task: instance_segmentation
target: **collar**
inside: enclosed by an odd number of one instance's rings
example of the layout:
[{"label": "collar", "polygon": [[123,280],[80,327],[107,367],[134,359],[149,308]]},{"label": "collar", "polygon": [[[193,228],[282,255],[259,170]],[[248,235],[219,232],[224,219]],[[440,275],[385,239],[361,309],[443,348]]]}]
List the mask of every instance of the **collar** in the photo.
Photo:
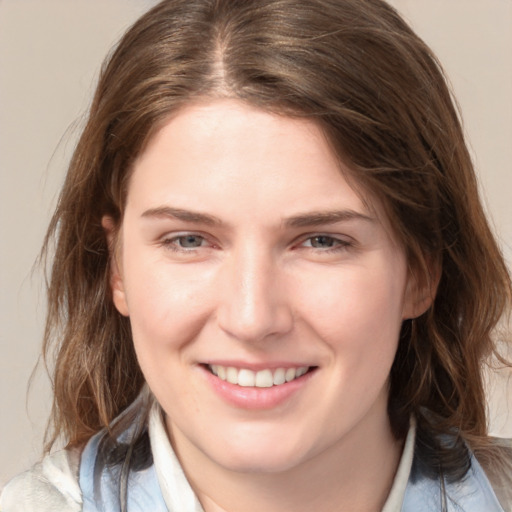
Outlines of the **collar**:
[{"label": "collar", "polygon": [[163,412],[159,404],[155,401],[150,412],[149,421],[149,434],[155,469],[163,498],[169,512],[204,512],[198,499],[191,487],[175,454],[168,438],[164,424]]}]

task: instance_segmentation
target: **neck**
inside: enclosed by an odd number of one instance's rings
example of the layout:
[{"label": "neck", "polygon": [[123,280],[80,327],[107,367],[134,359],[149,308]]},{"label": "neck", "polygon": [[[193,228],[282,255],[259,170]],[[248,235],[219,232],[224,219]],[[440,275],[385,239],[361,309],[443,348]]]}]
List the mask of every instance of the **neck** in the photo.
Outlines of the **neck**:
[{"label": "neck", "polygon": [[206,512],[254,512],[264,510],[270,512],[289,510],[300,512],[315,510],[326,512],[337,511],[380,512],[389,493],[400,459],[403,443],[394,439],[386,414],[381,420],[376,422],[374,417],[359,423],[335,445],[288,470],[270,473],[260,472],[238,472],[220,466],[196,449],[181,434],[173,432],[173,444],[187,477]]}]

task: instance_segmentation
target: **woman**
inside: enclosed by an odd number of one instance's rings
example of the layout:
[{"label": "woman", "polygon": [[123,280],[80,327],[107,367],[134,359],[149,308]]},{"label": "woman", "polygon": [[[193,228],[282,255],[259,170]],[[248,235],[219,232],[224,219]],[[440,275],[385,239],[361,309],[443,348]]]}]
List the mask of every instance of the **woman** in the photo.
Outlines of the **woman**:
[{"label": "woman", "polygon": [[327,510],[387,511],[511,510],[509,452],[487,437],[481,364],[498,351],[491,331],[510,306],[511,280],[484,216],[458,117],[435,56],[390,7],[379,0],[166,0],[142,17],[126,34],[104,68],[86,126],[73,157],[45,247],[56,244],[50,286],[45,353],[56,351],[52,442],[63,436],[68,447],[13,481],[4,492],[1,510],[166,510],[177,511]]}]

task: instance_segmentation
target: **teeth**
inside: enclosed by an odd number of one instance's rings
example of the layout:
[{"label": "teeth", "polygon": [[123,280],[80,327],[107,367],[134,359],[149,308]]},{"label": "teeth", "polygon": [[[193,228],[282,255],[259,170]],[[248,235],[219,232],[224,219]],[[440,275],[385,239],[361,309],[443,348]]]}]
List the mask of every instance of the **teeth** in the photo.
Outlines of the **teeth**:
[{"label": "teeth", "polygon": [[296,369],[294,368],[288,368],[286,371],[285,376],[286,382],[289,382],[295,379],[296,375]]},{"label": "teeth", "polygon": [[226,379],[229,383],[234,384],[238,384],[238,371],[236,368],[232,367],[228,367],[226,370]]},{"label": "teeth", "polygon": [[226,368],[221,366],[217,366],[217,371],[216,375],[220,376],[218,377],[224,380],[226,379]]},{"label": "teeth", "polygon": [[238,373],[238,385],[244,387],[253,387],[255,386],[256,376],[254,372],[250,370],[246,369],[241,369]]},{"label": "teeth", "polygon": [[303,375],[308,371],[308,367],[298,367],[296,371],[296,378],[297,378]]},{"label": "teeth", "polygon": [[275,370],[273,378],[273,384],[276,385],[280,385],[286,382],[285,375],[285,371],[283,368],[279,368]]},{"label": "teeth", "polygon": [[269,370],[261,370],[263,371],[259,371],[256,373],[255,382],[255,386],[258,387],[272,387],[273,385],[273,376],[271,371]]},{"label": "teeth", "polygon": [[209,368],[213,374],[217,376],[222,380],[244,387],[254,387],[265,388],[280,385],[294,380],[305,374],[310,368],[306,366],[293,368],[278,368],[274,370],[266,369],[255,372],[246,368],[239,369],[232,367],[226,367],[219,365],[210,365]]}]

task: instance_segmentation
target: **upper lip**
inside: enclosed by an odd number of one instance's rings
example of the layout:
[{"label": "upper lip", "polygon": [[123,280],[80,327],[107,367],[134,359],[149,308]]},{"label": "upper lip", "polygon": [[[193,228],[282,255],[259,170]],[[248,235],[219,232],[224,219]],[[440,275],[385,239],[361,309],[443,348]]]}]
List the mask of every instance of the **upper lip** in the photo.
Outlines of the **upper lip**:
[{"label": "upper lip", "polygon": [[209,366],[216,365],[226,367],[233,367],[239,369],[248,369],[256,372],[262,370],[268,369],[273,370],[280,368],[291,368],[308,367],[310,368],[316,366],[312,364],[304,362],[277,361],[255,362],[251,362],[236,360],[211,360],[203,361],[201,364]]}]

